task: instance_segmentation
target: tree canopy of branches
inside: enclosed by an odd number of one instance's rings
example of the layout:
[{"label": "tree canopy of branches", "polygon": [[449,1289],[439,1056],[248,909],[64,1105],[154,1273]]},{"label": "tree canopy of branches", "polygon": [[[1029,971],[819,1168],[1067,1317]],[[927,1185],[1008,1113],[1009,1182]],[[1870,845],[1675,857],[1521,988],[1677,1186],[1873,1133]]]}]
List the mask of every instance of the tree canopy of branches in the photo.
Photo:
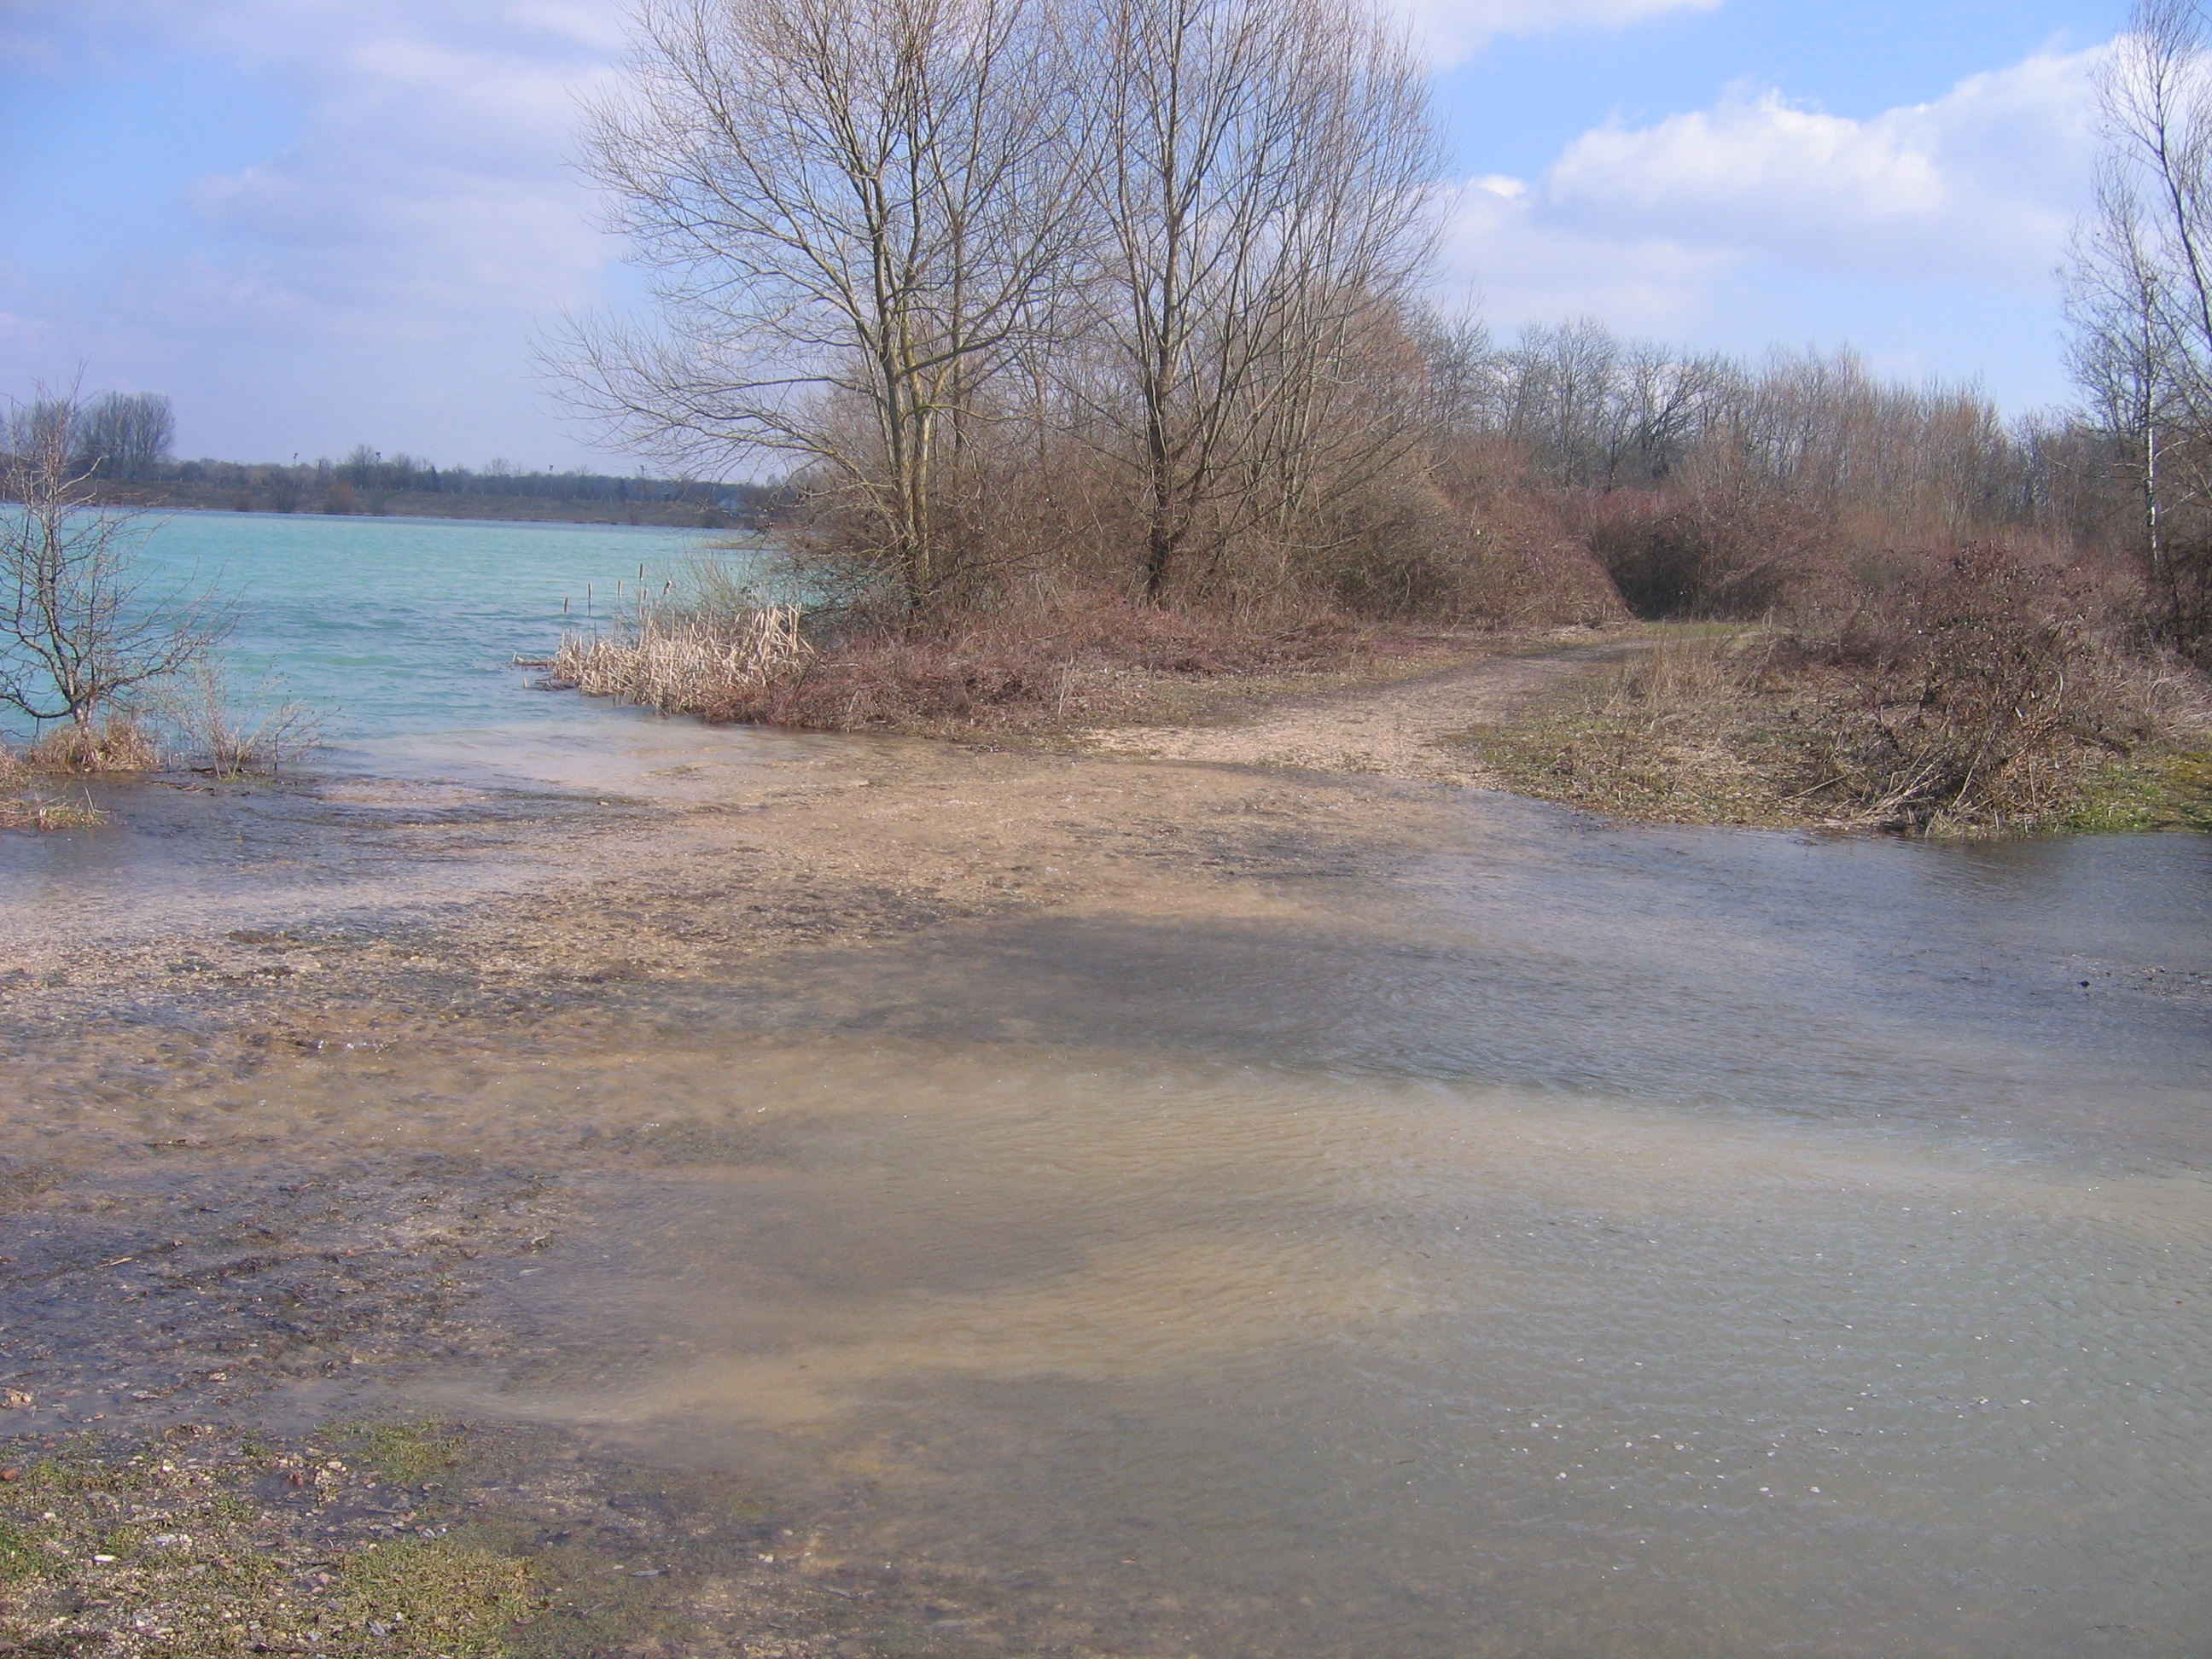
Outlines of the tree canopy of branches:
[{"label": "tree canopy of branches", "polygon": [[206,655],[228,629],[228,615],[205,596],[181,591],[155,594],[138,561],[140,532],[132,515],[97,506],[94,486],[96,466],[79,453],[85,412],[74,395],[40,399],[15,412],[0,495],[9,505],[0,505],[0,703],[40,722],[68,720],[82,730],[130,693],[173,675]]},{"label": "tree canopy of branches", "polygon": [[765,456],[796,466],[851,553],[876,566],[908,611],[923,611],[1023,554],[1022,540],[990,529],[1012,457],[1042,472],[1093,470],[1115,478],[1133,512],[1090,511],[1139,591],[1160,599],[1194,538],[1218,557],[1239,536],[1291,542],[1308,533],[1324,474],[1381,468],[1405,446],[1374,368],[1404,345],[1403,314],[1426,258],[1431,151],[1419,64],[1368,0],[645,0],[626,88],[592,111],[588,163],[653,276],[664,325],[649,337],[580,325],[557,357],[580,406],[629,445],[694,465],[726,468]]},{"label": "tree canopy of branches", "polygon": [[1048,0],[646,0],[628,92],[600,103],[591,122],[590,168],[619,203],[617,219],[653,269],[668,330],[655,340],[585,329],[576,340],[585,402],[631,442],[671,459],[713,465],[763,452],[817,470],[860,506],[866,550],[888,562],[911,601],[925,605],[948,577],[940,513],[949,456],[978,417],[985,386],[1038,329],[1075,257],[1074,188],[1083,152],[1066,32]]},{"label": "tree canopy of branches", "polygon": [[166,462],[174,437],[175,423],[170,398],[161,393],[124,394],[110,392],[83,403],[74,419],[76,461],[82,467],[99,470],[103,476],[127,479],[146,477]]},{"label": "tree canopy of branches", "polygon": [[1425,185],[1433,168],[1421,70],[1403,39],[1371,13],[1327,0],[1109,0],[1095,56],[1105,68],[1091,204],[1103,257],[1093,325],[1109,364],[1102,409],[1123,428],[1122,453],[1141,479],[1144,592],[1159,600],[1176,558],[1194,533],[1219,546],[1241,530],[1273,516],[1277,539],[1295,537],[1313,485],[1359,451],[1389,448],[1396,427],[1359,421],[1346,396],[1368,358],[1366,334],[1409,309],[1430,249]]}]

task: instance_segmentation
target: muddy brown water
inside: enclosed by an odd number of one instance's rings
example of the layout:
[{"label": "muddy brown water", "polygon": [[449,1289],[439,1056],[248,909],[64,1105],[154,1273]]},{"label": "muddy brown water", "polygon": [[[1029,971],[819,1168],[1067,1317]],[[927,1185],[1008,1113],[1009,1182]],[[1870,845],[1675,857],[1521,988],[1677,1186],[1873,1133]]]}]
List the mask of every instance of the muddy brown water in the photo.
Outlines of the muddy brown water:
[{"label": "muddy brown water", "polygon": [[[1612,826],[1472,791],[1448,797],[1444,835],[1379,876],[1309,868],[1233,915],[1035,911],[933,928],[884,946],[807,951],[749,975],[629,987],[581,1018],[400,1052],[309,1054],[258,1075],[246,1096],[137,1099],[148,1121],[222,1120],[307,1144],[563,1156],[564,1221],[545,1248],[496,1265],[475,1316],[515,1340],[416,1368],[390,1389],[410,1410],[565,1428],[632,1462],[775,1494],[793,1569],[848,1588],[919,1567],[973,1592],[926,1636],[943,1650],[1251,1655],[2201,1655],[2212,1622],[2212,839],[2130,836],[1957,847]],[[247,866],[180,884],[169,861],[76,872],[114,903],[155,902],[133,868],[191,892]],[[53,902],[52,884],[14,889],[17,915]]]}]

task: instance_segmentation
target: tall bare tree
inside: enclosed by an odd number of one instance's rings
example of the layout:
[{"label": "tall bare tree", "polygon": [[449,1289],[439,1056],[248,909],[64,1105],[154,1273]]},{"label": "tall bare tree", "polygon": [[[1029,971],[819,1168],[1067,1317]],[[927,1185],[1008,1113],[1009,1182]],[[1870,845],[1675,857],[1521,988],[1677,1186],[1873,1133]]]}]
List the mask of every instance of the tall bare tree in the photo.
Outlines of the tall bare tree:
[{"label": "tall bare tree", "polygon": [[2212,637],[2212,48],[2199,0],[2136,0],[2127,30],[2116,40],[2099,81],[2103,153],[2094,210],[2078,231],[2066,270],[2075,374],[2111,433],[2124,444],[2140,501],[2144,544],[2154,586],[2166,599],[2170,623],[2193,645]]},{"label": "tall bare tree", "polygon": [[1407,299],[1430,251],[1429,185],[1434,166],[1422,70],[1401,31],[1359,0],[1101,0],[1093,40],[1102,79],[1096,214],[1105,248],[1097,320],[1125,395],[1103,406],[1125,427],[1139,495],[1144,592],[1158,600],[1194,535],[1219,542],[1270,510],[1302,499],[1321,438],[1349,435],[1328,424],[1373,319]]},{"label": "tall bare tree", "polygon": [[167,459],[176,427],[170,398],[161,393],[125,394],[110,392],[94,398],[81,405],[75,421],[77,459],[82,465],[99,468],[103,477],[131,480],[147,476]]},{"label": "tall bare tree", "polygon": [[581,404],[631,445],[714,471],[769,453],[828,479],[857,509],[868,552],[887,564],[907,602],[924,608],[958,573],[963,550],[949,543],[942,508],[947,469],[983,414],[985,388],[1053,308],[1081,232],[1072,206],[1086,154],[1071,130],[1081,115],[1055,0],[641,0],[628,88],[592,109],[586,165],[617,201],[616,218],[652,271],[666,328],[651,337],[590,325],[576,330],[566,365]]}]

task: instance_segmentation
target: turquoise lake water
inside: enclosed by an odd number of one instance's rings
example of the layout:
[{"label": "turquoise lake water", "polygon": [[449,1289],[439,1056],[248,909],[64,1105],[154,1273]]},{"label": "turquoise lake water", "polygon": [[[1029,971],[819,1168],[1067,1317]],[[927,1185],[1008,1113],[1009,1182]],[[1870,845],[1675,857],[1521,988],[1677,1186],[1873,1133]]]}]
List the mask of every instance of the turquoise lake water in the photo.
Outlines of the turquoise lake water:
[{"label": "turquoise lake water", "polygon": [[574,719],[574,700],[530,689],[536,674],[514,667],[514,658],[549,655],[563,626],[562,599],[571,600],[570,623],[581,626],[588,584],[597,615],[606,617],[617,586],[630,597],[641,565],[653,588],[696,554],[728,538],[727,533],[600,526],[186,512],[153,524],[143,550],[152,594],[197,580],[235,599],[240,618],[224,654],[247,686],[274,672],[286,693],[316,707],[325,738],[335,742]]}]

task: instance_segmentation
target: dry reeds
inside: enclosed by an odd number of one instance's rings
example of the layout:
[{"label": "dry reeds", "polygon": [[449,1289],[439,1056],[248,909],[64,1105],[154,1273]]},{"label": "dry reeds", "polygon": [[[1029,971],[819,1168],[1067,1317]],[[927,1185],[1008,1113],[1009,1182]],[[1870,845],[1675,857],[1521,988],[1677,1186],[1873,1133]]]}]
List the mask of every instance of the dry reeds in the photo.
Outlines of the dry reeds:
[{"label": "dry reeds", "polygon": [[23,757],[30,771],[82,775],[151,771],[160,765],[159,751],[151,736],[131,715],[116,714],[97,726],[70,723],[39,739]]},{"label": "dry reeds", "polygon": [[692,713],[739,719],[776,686],[802,672],[815,650],[804,634],[801,608],[796,605],[773,605],[732,611],[725,617],[689,616],[670,621],[648,608],[612,637],[565,632],[544,684],[671,713]]}]

